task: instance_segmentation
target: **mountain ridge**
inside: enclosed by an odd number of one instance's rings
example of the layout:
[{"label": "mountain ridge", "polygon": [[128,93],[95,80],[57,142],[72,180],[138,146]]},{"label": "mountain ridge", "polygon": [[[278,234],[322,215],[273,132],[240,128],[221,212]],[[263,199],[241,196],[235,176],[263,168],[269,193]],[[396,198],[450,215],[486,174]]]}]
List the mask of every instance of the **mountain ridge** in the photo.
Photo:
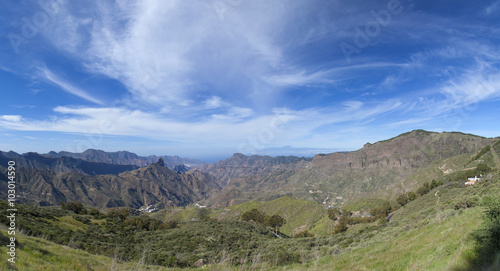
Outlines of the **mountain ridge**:
[{"label": "mountain ridge", "polygon": [[[173,171],[157,163],[153,163],[149,166],[125,172],[115,175],[111,174],[103,175],[90,175],[74,172],[62,172],[58,173],[50,170],[25,167],[16,167],[18,193],[20,202],[34,203],[40,205],[56,205],[61,202],[76,201],[95,207],[115,207],[126,206],[136,208],[143,206],[159,204],[166,206],[183,206],[207,198],[220,188],[211,176],[195,170],[181,174]],[[7,182],[7,172],[6,168],[0,168],[0,182]]]},{"label": "mountain ridge", "polygon": [[42,154],[43,156],[54,157],[52,158],[66,156],[96,162],[100,162],[118,165],[134,165],[140,167],[144,167],[156,162],[159,158],[163,159],[165,164],[170,168],[174,168],[177,165],[187,165],[188,167],[192,167],[205,164],[205,162],[196,159],[186,158],[182,158],[178,156],[158,156],[154,155],[146,156],[140,156],[134,153],[127,151],[107,152],[102,150],[92,149],[88,149],[81,153],[75,153],[63,151],[57,152],[52,151],[46,154]]},{"label": "mountain ridge", "polygon": [[[414,130],[389,139],[365,144],[361,149],[354,151],[315,155],[311,161],[301,165],[295,162],[288,165],[284,168],[274,170],[270,170],[263,174],[259,175],[241,171],[239,175],[227,174],[223,190],[204,202],[218,206],[227,206],[252,200],[270,200],[280,196],[288,195],[301,199],[312,200],[322,203],[326,206],[338,206],[354,198],[376,192],[385,197],[391,198],[402,191],[401,184],[408,189],[420,184],[415,179],[409,178],[420,169],[425,168],[433,162],[463,154],[472,154],[497,140],[496,138],[488,138],[457,132],[431,132],[423,130]],[[214,176],[221,176],[227,170],[226,163],[239,161],[233,157],[205,167],[201,169]],[[236,168],[243,165],[233,164]],[[259,160],[265,161],[266,157]]]}]

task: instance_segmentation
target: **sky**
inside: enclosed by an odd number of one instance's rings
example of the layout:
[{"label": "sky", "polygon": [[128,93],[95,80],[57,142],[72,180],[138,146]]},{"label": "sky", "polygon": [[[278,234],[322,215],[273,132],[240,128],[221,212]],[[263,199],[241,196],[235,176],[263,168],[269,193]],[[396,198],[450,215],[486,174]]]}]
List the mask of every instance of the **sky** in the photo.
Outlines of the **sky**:
[{"label": "sky", "polygon": [[127,150],[142,155],[176,155],[212,161],[229,157],[234,153],[299,155],[360,149],[365,143],[387,139],[415,129],[435,131],[459,131],[487,137],[500,137],[500,0],[496,1],[326,0],[217,0],[79,1],[57,0],[24,1],[4,0],[0,17],[0,150],[20,152],[83,151],[89,148],[111,151]]}]

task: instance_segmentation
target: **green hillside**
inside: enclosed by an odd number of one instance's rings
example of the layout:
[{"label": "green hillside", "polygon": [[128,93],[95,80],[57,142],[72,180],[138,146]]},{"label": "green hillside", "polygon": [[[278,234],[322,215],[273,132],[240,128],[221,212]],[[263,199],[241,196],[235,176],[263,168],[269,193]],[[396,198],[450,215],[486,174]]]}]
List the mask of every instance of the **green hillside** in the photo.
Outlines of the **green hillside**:
[{"label": "green hillside", "polygon": [[[500,203],[497,198],[500,193],[500,180],[498,172],[493,172],[491,179],[482,181],[474,186],[465,187],[459,182],[446,183],[415,199],[396,211],[388,223],[376,222],[350,225],[346,232],[340,234],[303,238],[276,238],[264,227],[236,219],[240,213],[256,207],[270,214],[274,212],[300,216],[305,212],[320,217],[313,225],[324,223],[325,216],[312,213],[318,205],[286,197],[270,202],[252,202],[229,209],[226,214],[213,212],[212,216],[226,215],[227,217],[218,221],[212,219],[182,223],[172,229],[146,230],[124,227],[139,217],[129,215],[123,224],[118,220],[98,219],[93,221],[101,221],[101,226],[84,221],[82,215],[69,215],[65,212],[43,208],[31,211],[31,218],[22,222],[26,226],[30,224],[42,228],[42,221],[50,220],[52,228],[41,229],[42,235],[55,240],[58,244],[37,238],[20,235],[17,268],[21,270],[52,270],[56,269],[79,270],[159,270],[158,265],[174,267],[193,267],[196,262],[206,265],[204,270],[257,270],[261,269],[278,270],[368,270],[485,270],[497,270],[500,265],[500,249],[494,247],[498,235],[493,235],[500,230],[499,214],[495,223],[489,223],[484,211],[500,210]],[[105,256],[96,256],[75,247],[87,249],[85,241],[77,236],[91,232],[95,235],[94,246],[106,235],[113,234],[121,248]],[[301,205],[308,206],[296,213],[291,210]],[[488,199],[497,199],[497,203],[488,205]],[[305,216],[296,221],[314,221]],[[0,266],[4,270],[9,270],[4,260]],[[30,208],[20,206],[26,215]],[[4,254],[6,249],[3,245],[0,251]],[[59,236],[49,237],[51,232]],[[36,218],[43,214],[46,218]],[[107,254],[103,251],[97,254]]]},{"label": "green hillside", "polygon": [[[150,214],[143,214],[136,210],[124,208],[102,210],[87,208],[80,203],[67,203],[60,206],[44,207],[19,204],[17,221],[19,236],[16,269],[21,270],[156,270],[163,268],[192,268],[204,266],[204,270],[450,270],[500,270],[500,143],[490,143],[470,152],[433,161],[411,172],[408,178],[401,182],[375,189],[373,193],[361,194],[345,204],[339,203],[340,208],[330,211],[318,202],[284,196],[268,201],[251,201],[225,208],[202,208],[193,206],[169,208]],[[245,219],[245,214],[254,209],[269,216],[277,215],[287,220],[278,230],[259,220]],[[7,201],[0,201],[0,229],[5,235]],[[6,248],[5,243],[0,249],[2,257],[1,270],[12,268],[5,260]],[[325,183],[308,192],[313,196],[322,196],[319,189],[333,189]],[[465,185],[467,177],[482,176],[481,180],[470,186]],[[434,134],[420,134],[416,136],[434,136]],[[358,187],[362,180],[350,187]]]},{"label": "green hillside", "polygon": [[[26,270],[41,271],[64,270],[86,271],[91,270],[99,271],[110,270],[175,270],[172,268],[168,269],[160,266],[146,265],[139,260],[135,262],[121,262],[115,258],[91,254],[79,249],[75,249],[65,246],[40,238],[27,236],[17,231],[16,239],[19,243],[16,248],[16,259],[15,264],[9,263],[6,258],[7,249],[6,244],[2,238],[0,249],[0,270]],[[6,236],[7,231],[3,224],[0,228],[0,234]]]}]

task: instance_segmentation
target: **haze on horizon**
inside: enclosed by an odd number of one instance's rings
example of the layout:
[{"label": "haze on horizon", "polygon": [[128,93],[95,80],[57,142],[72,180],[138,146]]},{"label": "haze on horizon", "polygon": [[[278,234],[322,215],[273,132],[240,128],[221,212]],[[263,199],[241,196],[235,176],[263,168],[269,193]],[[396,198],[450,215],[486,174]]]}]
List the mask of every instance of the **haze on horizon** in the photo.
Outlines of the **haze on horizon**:
[{"label": "haze on horizon", "polygon": [[314,152],[347,151],[415,129],[434,131],[458,131],[489,137],[500,136],[500,55],[500,1],[413,1],[407,0],[355,1],[251,1],[247,0],[183,1],[74,1],[52,0],[19,2],[10,0],[3,2],[4,11],[0,17],[3,41],[0,45],[0,77],[3,95],[0,101],[0,150],[22,152],[72,151],[81,152],[89,148],[111,151],[127,150],[142,155],[173,155],[210,160],[228,157],[237,152],[248,154],[265,154],[282,150],[287,154],[301,155]]}]

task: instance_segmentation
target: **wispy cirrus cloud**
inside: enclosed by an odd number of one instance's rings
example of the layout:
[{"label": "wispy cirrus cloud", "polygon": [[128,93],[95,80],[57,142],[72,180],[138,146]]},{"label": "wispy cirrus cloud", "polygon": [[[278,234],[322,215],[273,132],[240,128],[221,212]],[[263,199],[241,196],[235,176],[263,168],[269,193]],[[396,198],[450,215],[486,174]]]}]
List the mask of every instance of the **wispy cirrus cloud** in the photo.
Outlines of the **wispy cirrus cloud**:
[{"label": "wispy cirrus cloud", "polygon": [[56,85],[62,90],[68,93],[79,97],[85,100],[96,104],[103,105],[104,102],[94,97],[81,88],[75,86],[71,83],[61,78],[46,67],[41,67],[37,69],[41,72],[39,73],[41,77],[51,83]]},{"label": "wispy cirrus cloud", "polygon": [[[26,53],[0,66],[1,72],[24,76],[31,91],[20,86],[19,93],[38,98],[16,104],[34,104],[32,108],[7,107],[12,111],[0,112],[0,126],[7,130],[84,134],[101,133],[107,135],[182,142],[186,148],[200,142],[211,146],[234,145],[269,128],[278,108],[285,109],[286,125],[273,134],[273,141],[268,147],[287,145],[322,148],[343,146],[356,133],[370,137],[383,127],[396,133],[415,128],[438,127],[436,119],[443,122],[464,108],[479,108],[497,101],[500,71],[498,50],[499,25],[494,16],[498,11],[498,1],[483,3],[458,1],[444,11],[423,1],[400,1],[404,11],[393,16],[376,34],[367,35],[366,26],[378,22],[373,14],[388,8],[386,0],[362,2],[356,1],[241,1],[222,16],[210,1],[90,1],[83,3],[69,1],[61,2],[57,13],[51,14],[50,22],[29,42],[42,46],[24,48]],[[348,65],[339,46],[341,42],[353,44],[364,35],[370,39]],[[71,107],[62,99],[53,100],[52,90],[62,91],[80,99],[71,99]],[[17,17],[22,18],[34,13],[31,9],[6,20],[15,25]],[[22,23],[8,30],[19,34]]]},{"label": "wispy cirrus cloud", "polygon": [[[20,116],[6,115],[0,117],[0,127],[21,131],[46,131],[72,133],[134,136],[188,143],[196,143],[205,142],[215,145],[224,145],[231,144],[235,147],[249,136],[269,126],[276,114],[253,116],[252,109],[231,107],[226,114],[214,115],[209,119],[189,122],[185,122],[160,116],[155,113],[116,107],[97,108],[93,107],[71,107],[59,106],[53,110],[59,115],[51,120],[33,120],[25,119]],[[315,109],[297,110],[283,109],[279,110],[281,117],[287,119],[285,132],[275,138],[279,141],[288,141],[298,143],[300,139],[318,129],[323,129],[327,126],[348,121],[358,121],[373,118],[385,113],[401,109],[402,101],[391,100],[384,102],[368,105],[353,101],[343,108],[329,110],[325,109]]]}]

